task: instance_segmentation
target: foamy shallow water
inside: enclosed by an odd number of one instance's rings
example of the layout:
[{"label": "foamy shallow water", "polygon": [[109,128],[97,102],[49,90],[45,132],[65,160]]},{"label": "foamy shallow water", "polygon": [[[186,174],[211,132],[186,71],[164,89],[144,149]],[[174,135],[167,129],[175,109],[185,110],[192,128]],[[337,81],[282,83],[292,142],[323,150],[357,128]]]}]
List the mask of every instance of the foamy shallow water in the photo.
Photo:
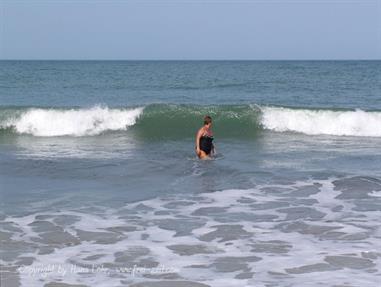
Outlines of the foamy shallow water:
[{"label": "foamy shallow water", "polygon": [[5,217],[1,224],[1,235],[4,239],[2,262],[6,286],[56,286],[51,282],[92,286],[118,286],[122,285],[139,286],[376,286],[381,278],[381,226],[379,222],[381,207],[381,198],[375,195],[381,191],[381,181],[374,178],[360,177],[349,177],[337,179],[300,181],[289,184],[277,184],[259,185],[250,189],[231,189],[207,193],[167,195],[134,203],[129,203],[120,208],[87,208],[38,213],[20,217]]}]

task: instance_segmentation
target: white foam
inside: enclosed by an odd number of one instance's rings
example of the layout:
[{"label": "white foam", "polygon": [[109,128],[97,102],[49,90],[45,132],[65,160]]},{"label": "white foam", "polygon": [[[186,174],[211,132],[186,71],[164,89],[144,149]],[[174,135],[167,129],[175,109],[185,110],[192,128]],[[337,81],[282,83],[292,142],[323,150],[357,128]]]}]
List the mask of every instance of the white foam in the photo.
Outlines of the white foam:
[{"label": "white foam", "polygon": [[46,137],[57,136],[87,136],[96,135],[106,131],[125,130],[130,126],[134,125],[138,117],[142,114],[143,108],[125,109],[110,109],[106,107],[97,106],[87,109],[72,109],[68,110],[46,109],[41,109],[37,108],[31,109],[23,113],[18,117],[8,121],[5,126],[14,128],[19,133],[31,134],[35,136],[42,136]]},{"label": "white foam", "polygon": [[[63,215],[74,216],[78,221],[62,225],[66,232],[78,237],[78,230],[112,233],[117,240],[106,243],[82,240],[76,245],[65,244],[57,247],[52,253],[23,253],[23,257],[34,257],[33,263],[27,266],[28,270],[36,270],[45,266],[62,266],[68,273],[59,273],[57,269],[42,276],[34,277],[24,271],[19,273],[21,286],[42,286],[49,282],[57,282],[95,286],[115,286],[151,280],[139,274],[135,277],[118,271],[132,263],[143,267],[144,260],[152,260],[166,267],[174,268],[174,272],[186,280],[195,281],[217,287],[228,286],[263,286],[270,284],[278,286],[306,286],[305,282],[310,282],[309,286],[320,286],[318,282],[325,282],[329,285],[345,285],[349,277],[356,286],[374,286],[370,284],[380,275],[381,257],[373,257],[380,249],[379,235],[381,231],[378,227],[379,215],[374,211],[355,210],[356,202],[336,197],[341,192],[336,190],[333,182],[336,178],[326,180],[307,180],[285,185],[280,184],[260,185],[250,189],[232,189],[196,195],[181,194],[159,197],[129,204],[119,209],[98,207],[95,214],[82,211],[63,211],[52,213],[44,212],[37,215],[45,215],[45,219],[36,219],[36,214],[22,217],[7,217],[4,222],[11,223],[22,231],[15,231],[23,236],[13,238],[21,243],[26,242],[36,245],[40,244],[36,239],[39,233],[45,233],[30,225],[37,220],[49,221],[57,225],[56,219]],[[370,258],[375,267],[361,269],[345,268],[296,274],[289,273],[288,269],[317,264],[328,264],[325,256],[345,256],[358,259]],[[267,203],[288,202],[290,207],[307,207],[327,214],[323,218],[311,220],[308,215],[303,218],[291,219],[281,215],[284,208],[276,205],[265,209],[258,208],[258,203]],[[178,219],[180,224],[184,220],[201,223],[200,227],[191,230],[189,234],[176,235],[177,228],[160,227],[159,222]],[[241,226],[244,231],[249,232],[244,236],[239,236],[239,232],[227,240],[221,240],[228,230],[220,236],[214,232],[222,225],[231,226]],[[171,249],[171,245],[203,246],[207,251],[183,256]],[[100,266],[105,265],[110,272],[79,273],[70,271],[73,264],[79,267],[91,265]],[[253,220],[245,217],[238,221],[234,220],[234,213],[238,211],[259,216],[267,214],[280,216],[274,219]],[[231,220],[221,222],[221,216],[212,213],[206,214],[195,214],[196,209],[205,208],[226,208],[226,217]],[[132,257],[117,261],[117,253],[127,251],[125,255],[142,247],[149,249],[149,253],[141,253],[136,260]],[[294,197],[293,192],[314,184],[319,189],[319,193],[305,194],[302,198]],[[237,269],[230,272],[218,270],[216,263],[223,262],[226,256],[230,265],[238,264]],[[246,270],[255,274],[251,278],[241,279],[234,277]],[[271,188],[285,187],[285,191],[281,193],[266,192]],[[347,235],[367,234],[365,239],[346,238]],[[196,203],[187,205],[169,205],[183,200]],[[244,261],[247,256],[261,257],[259,261]],[[120,226],[139,227],[123,230],[123,228],[111,230],[108,228]],[[268,244],[269,248],[256,248],[256,244]],[[343,206],[342,210],[333,212],[333,208]],[[283,247],[285,252],[275,250]],[[156,214],[160,210],[168,213]],[[202,237],[209,233],[209,239]],[[88,258],[96,255],[100,256],[93,259]],[[141,208],[145,206],[153,209]],[[194,265],[201,265],[198,269]]]},{"label": "white foam", "polygon": [[369,196],[377,197],[381,197],[381,191],[371,191],[373,192],[369,193]]},{"label": "white foam", "polygon": [[360,110],[349,111],[316,110],[298,109],[294,109],[278,107],[262,107],[262,116],[261,123],[265,129],[281,132],[289,131],[303,133],[309,135],[316,135],[321,134],[343,136],[356,136],[377,137],[381,137],[381,112],[368,112]]}]

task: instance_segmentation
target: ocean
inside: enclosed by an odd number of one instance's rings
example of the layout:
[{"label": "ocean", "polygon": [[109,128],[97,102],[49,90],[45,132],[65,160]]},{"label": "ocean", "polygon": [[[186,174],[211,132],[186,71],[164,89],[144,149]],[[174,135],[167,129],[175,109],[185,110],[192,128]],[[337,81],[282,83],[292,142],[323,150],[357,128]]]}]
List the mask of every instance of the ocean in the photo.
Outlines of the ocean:
[{"label": "ocean", "polygon": [[[166,286],[190,287],[223,286],[342,286],[351,287],[378,286],[381,276],[381,61],[0,61],[0,194],[1,286]],[[212,160],[200,161],[195,154],[195,134],[202,125],[203,115],[211,115],[217,154]]]}]

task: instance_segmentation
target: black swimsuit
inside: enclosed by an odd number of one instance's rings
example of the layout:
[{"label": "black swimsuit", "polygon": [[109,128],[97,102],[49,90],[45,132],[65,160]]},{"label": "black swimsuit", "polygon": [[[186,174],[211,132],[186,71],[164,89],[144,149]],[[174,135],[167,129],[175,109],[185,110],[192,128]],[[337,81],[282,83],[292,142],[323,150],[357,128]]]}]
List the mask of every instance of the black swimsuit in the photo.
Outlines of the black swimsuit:
[{"label": "black swimsuit", "polygon": [[205,135],[203,135],[200,139],[199,144],[200,150],[204,151],[208,156],[211,152],[213,148],[213,142],[212,144],[213,138],[213,136]]}]

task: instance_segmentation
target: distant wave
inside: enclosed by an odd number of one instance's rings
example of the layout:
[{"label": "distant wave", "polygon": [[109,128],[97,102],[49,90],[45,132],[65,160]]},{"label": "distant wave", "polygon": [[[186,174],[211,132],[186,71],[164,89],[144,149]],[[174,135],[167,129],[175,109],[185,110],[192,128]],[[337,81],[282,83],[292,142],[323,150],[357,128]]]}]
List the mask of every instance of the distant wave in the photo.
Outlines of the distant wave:
[{"label": "distant wave", "polygon": [[381,115],[380,111],[307,109],[250,105],[222,105],[208,106],[186,105],[155,104],[144,107],[130,108],[110,108],[103,106],[97,106],[85,109],[43,108],[0,108],[0,133],[12,133],[46,137],[59,136],[92,136],[112,131],[121,131],[132,130],[138,136],[149,138],[172,138],[193,137],[196,130],[201,124],[203,115],[209,114],[213,117],[215,124],[214,130],[219,137],[254,137],[259,131],[268,130],[279,132],[294,132],[312,135],[354,136],[369,137],[381,137]]}]

